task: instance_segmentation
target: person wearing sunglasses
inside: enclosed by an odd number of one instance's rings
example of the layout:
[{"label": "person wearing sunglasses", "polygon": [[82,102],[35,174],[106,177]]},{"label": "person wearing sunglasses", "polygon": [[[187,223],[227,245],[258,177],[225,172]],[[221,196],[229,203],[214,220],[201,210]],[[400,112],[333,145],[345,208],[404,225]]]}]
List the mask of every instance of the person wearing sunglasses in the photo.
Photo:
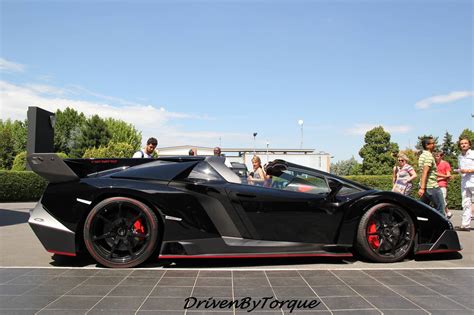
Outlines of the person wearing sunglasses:
[{"label": "person wearing sunglasses", "polygon": [[408,162],[408,157],[402,153],[398,153],[397,160],[398,164],[393,169],[393,174],[392,178],[393,186],[392,191],[400,193],[406,195],[410,195],[413,186],[412,182],[417,176],[417,175],[414,169]]},{"label": "person wearing sunglasses", "polygon": [[445,217],[445,206],[442,192],[437,182],[437,166],[433,154],[435,143],[433,137],[424,137],[421,142],[423,149],[423,151],[419,158],[418,162],[419,170],[421,175],[418,194],[422,202],[432,206],[434,208]]}]

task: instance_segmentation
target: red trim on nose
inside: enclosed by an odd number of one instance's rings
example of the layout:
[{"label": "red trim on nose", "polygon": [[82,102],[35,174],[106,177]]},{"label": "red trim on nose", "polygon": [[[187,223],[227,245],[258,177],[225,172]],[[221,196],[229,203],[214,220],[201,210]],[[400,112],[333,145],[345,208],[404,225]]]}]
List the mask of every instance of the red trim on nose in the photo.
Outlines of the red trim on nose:
[{"label": "red trim on nose", "polygon": [[458,249],[438,249],[436,250],[424,250],[416,252],[417,255],[429,254],[444,253],[457,252],[461,251],[461,249],[457,250]]},{"label": "red trim on nose", "polygon": [[59,255],[68,256],[76,256],[76,253],[64,252],[57,251],[51,250],[47,250],[48,252]]}]

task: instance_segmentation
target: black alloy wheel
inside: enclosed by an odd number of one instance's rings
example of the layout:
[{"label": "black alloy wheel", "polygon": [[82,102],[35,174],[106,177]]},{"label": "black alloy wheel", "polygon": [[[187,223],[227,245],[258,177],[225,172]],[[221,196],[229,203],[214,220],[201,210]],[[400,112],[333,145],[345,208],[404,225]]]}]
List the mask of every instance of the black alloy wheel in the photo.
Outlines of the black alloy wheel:
[{"label": "black alloy wheel", "polygon": [[366,258],[372,261],[389,263],[403,260],[412,250],[414,244],[415,234],[415,227],[411,216],[403,209],[393,204],[387,203],[382,203],[374,206],[367,211],[362,217],[359,224],[357,235],[356,247],[359,253]]},{"label": "black alloy wheel", "polygon": [[104,200],[96,205],[87,216],[84,227],[84,239],[86,247],[93,258],[99,263],[105,266],[113,268],[127,268],[136,266],[147,260],[155,251],[157,247],[159,238],[158,220],[154,212],[147,206],[141,202],[134,199],[123,197],[112,197]]}]

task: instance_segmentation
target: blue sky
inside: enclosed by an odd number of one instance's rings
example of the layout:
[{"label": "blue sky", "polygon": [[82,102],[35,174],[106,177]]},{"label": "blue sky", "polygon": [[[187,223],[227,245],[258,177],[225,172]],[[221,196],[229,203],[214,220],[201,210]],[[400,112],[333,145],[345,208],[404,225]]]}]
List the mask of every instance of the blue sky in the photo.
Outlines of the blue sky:
[{"label": "blue sky", "polygon": [[336,161],[356,156],[364,141],[365,132],[375,126],[382,125],[402,149],[415,144],[418,135],[429,134],[442,137],[446,130],[457,137],[464,128],[473,128],[473,6],[471,1],[131,1],[124,2],[97,1],[1,1],[0,118],[25,119],[27,106],[39,106],[53,111],[70,106],[89,115],[96,114],[123,119],[134,124],[142,131],[144,140],[150,136],[158,137],[160,147],[186,144],[229,147],[253,147],[252,132],[258,132],[257,146],[264,148],[268,140],[270,148],[299,148],[301,138],[298,120],[304,120],[304,147],[329,152]]}]

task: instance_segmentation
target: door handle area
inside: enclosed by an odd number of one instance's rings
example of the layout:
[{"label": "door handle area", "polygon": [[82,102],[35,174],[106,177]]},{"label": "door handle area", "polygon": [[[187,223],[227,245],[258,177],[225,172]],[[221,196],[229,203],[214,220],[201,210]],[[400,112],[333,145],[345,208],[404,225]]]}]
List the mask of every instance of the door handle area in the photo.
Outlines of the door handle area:
[{"label": "door handle area", "polygon": [[236,194],[237,197],[248,198],[256,198],[256,195],[249,194],[237,193]]}]

